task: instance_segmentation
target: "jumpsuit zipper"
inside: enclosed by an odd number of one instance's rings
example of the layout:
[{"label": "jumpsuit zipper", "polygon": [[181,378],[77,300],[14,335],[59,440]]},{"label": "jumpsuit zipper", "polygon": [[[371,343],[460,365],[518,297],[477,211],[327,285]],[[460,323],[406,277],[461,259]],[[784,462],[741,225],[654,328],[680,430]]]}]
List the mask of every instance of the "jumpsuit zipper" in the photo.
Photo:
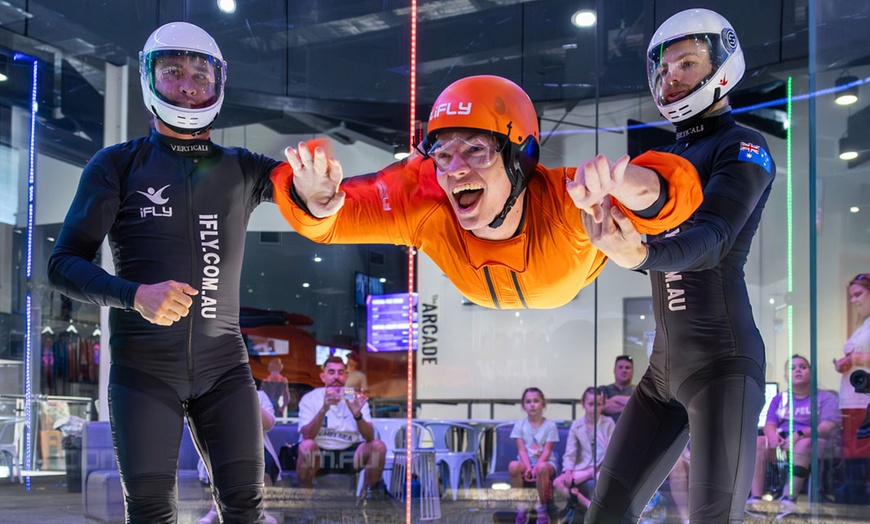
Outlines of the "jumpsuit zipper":
[{"label": "jumpsuit zipper", "polygon": [[489,290],[491,298],[492,298],[493,304],[496,309],[501,309],[493,284],[491,277],[490,272],[488,267],[484,267],[483,269],[486,280],[487,286]]},{"label": "jumpsuit zipper", "polygon": [[[197,271],[196,273],[197,266],[196,259],[197,255],[194,222],[197,218],[193,208],[192,187],[192,178],[193,172],[189,173],[185,173],[185,181],[189,220],[188,221],[188,232],[190,240],[191,266],[191,286],[196,279]],[[188,377],[192,386],[194,380],[193,337],[196,305],[196,301],[193,299],[192,310],[189,315],[187,355]]]},{"label": "jumpsuit zipper", "polygon": [[520,287],[518,280],[517,274],[513,271],[511,271],[511,277],[518,297],[523,306],[524,309],[528,309],[528,305],[527,305]]}]

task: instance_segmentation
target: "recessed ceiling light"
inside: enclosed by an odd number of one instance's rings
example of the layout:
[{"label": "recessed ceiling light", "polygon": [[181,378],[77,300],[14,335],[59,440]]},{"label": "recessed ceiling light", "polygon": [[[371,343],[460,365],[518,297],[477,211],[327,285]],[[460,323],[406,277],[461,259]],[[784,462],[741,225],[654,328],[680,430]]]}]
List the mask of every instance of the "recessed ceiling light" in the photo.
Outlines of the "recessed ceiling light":
[{"label": "recessed ceiling light", "polygon": [[236,8],[236,0],[218,0],[217,5],[220,11],[226,13],[231,13],[235,12]]},{"label": "recessed ceiling light", "polygon": [[574,13],[571,18],[571,22],[577,27],[581,28],[585,28],[594,26],[596,22],[596,15],[594,11],[590,10],[581,10]]},{"label": "recessed ceiling light", "polygon": [[322,260],[321,256],[315,255],[313,259],[315,263],[316,262],[321,262]]},{"label": "recessed ceiling light", "polygon": [[848,210],[852,213],[858,213],[860,210],[861,209],[857,206],[853,206]]},{"label": "recessed ceiling light", "polygon": [[310,287],[310,284],[306,282],[305,281],[302,285],[302,287],[306,288]]}]

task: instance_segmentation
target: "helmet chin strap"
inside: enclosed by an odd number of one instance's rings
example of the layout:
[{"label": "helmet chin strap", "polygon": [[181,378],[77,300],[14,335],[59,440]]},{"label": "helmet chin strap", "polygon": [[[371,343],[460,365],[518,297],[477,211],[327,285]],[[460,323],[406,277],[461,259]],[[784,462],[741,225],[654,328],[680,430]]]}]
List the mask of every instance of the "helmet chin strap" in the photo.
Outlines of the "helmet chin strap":
[{"label": "helmet chin strap", "polygon": [[506,201],[502,210],[487,227],[495,229],[501,226],[522,192],[524,188],[516,186],[512,189],[511,193]]},{"label": "helmet chin strap", "polygon": [[171,130],[176,133],[187,135],[194,137],[203,134],[211,129],[212,126],[218,115],[215,115],[215,119],[205,127],[191,130],[191,129],[182,128],[170,124],[161,118],[157,112],[152,107],[152,112],[157,119],[164,125]]}]

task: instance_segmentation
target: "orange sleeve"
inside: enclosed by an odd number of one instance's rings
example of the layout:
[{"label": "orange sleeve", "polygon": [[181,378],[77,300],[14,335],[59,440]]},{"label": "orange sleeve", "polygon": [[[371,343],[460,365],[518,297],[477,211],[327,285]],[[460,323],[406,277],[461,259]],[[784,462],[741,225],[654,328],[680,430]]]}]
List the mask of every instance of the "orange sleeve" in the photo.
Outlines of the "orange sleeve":
[{"label": "orange sleeve", "polygon": [[696,168],[687,160],[677,155],[654,151],[648,151],[631,160],[632,164],[651,169],[660,174],[668,183],[668,198],[658,215],[652,218],[640,218],[632,211],[614,199],[610,200],[632,221],[639,233],[644,234],[657,234],[676,227],[688,219],[698,207],[703,199],[702,187]]},{"label": "orange sleeve", "polygon": [[283,216],[295,231],[309,239],[320,243],[353,244],[363,243],[407,245],[411,242],[415,219],[415,204],[421,203],[409,201],[420,192],[410,189],[418,184],[421,171],[421,157],[413,161],[395,163],[374,174],[357,176],[342,181],[341,188],[346,194],[345,203],[337,213],[329,217],[314,218],[292,200],[290,193],[293,177],[292,167],[285,163],[275,169],[271,175],[274,188],[273,198]]}]

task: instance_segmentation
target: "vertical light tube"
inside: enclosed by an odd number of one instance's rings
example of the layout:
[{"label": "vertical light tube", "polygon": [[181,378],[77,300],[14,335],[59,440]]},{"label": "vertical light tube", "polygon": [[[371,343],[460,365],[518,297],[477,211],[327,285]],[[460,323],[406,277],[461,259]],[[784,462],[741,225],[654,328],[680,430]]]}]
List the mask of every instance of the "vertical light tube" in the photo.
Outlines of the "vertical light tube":
[{"label": "vertical light tube", "polygon": [[786,216],[787,238],[787,295],[789,299],[787,304],[788,370],[789,434],[788,481],[790,495],[794,495],[793,477],[794,463],[794,406],[792,373],[790,367],[794,353],[793,298],[793,230],[793,198],[792,155],[792,77],[789,77],[787,83],[787,118],[789,123],[786,133]]},{"label": "vertical light tube", "polygon": [[[413,427],[412,423],[413,415],[413,388],[415,355],[413,348],[414,331],[413,327],[414,307],[413,296],[414,292],[415,256],[415,246],[408,246],[408,333],[407,368],[406,416],[405,513],[405,524],[412,524],[412,492],[411,487],[412,477]],[[413,150],[415,142],[416,110],[416,105],[417,29],[417,0],[411,0],[410,19],[410,102],[409,129],[409,153]]]},{"label": "vertical light tube", "polygon": [[[32,265],[35,205],[34,201],[35,189],[35,136],[36,117],[38,109],[37,96],[38,62],[31,58],[16,53],[15,59],[23,59],[32,60],[32,78],[30,108],[31,115],[30,122],[27,199],[28,203],[27,218],[25,271],[26,281],[25,345],[24,382],[25,424],[25,451],[24,464],[29,468],[32,463],[33,453],[33,437],[32,414],[33,385],[32,381],[33,369],[33,360],[32,356],[33,346],[32,334],[33,330],[33,307],[31,291],[32,287]],[[31,489],[31,478],[27,475],[26,482],[26,491]]]}]

